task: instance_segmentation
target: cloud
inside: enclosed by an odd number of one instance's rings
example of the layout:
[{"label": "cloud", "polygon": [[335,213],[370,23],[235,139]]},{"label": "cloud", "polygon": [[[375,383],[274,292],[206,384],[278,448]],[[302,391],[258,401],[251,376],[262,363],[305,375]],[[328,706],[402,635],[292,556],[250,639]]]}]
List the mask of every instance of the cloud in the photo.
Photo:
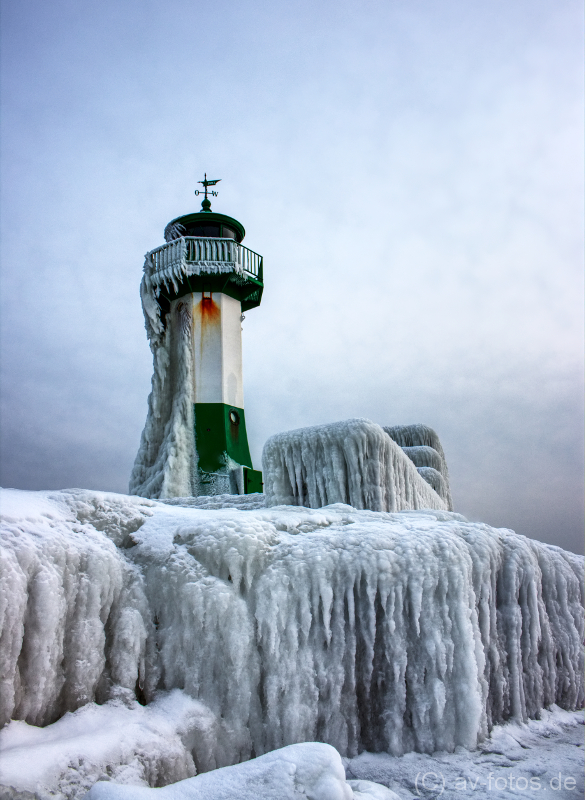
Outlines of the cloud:
[{"label": "cloud", "polygon": [[448,452],[455,500],[462,512],[579,550],[581,545],[582,165],[581,9],[575,3],[383,2],[266,3],[108,2],[91,7],[61,0],[47,5],[34,1],[5,8],[3,208],[3,484],[32,488],[75,485],[124,491],[145,417],[151,365],[138,299],[143,254],[160,243],[167,221],[198,206],[192,192],[203,171],[223,179],[215,207],[243,221],[247,244],[265,257],[266,287],[262,307],[247,314],[244,326],[244,369],[247,419],[256,463],[265,437],[281,429],[359,415],[389,424],[418,421],[436,426]]}]

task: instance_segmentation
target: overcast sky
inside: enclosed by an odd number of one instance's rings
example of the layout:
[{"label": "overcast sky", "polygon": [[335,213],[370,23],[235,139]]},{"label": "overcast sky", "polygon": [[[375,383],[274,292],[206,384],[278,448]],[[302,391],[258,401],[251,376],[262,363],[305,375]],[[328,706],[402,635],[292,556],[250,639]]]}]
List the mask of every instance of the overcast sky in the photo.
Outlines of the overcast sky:
[{"label": "overcast sky", "polygon": [[2,220],[2,485],[35,489],[76,486],[125,492],[145,418],[152,366],[138,294],[144,253],[163,243],[163,227],[174,217],[200,208],[193,192],[204,173],[222,180],[213,209],[240,219],[247,232],[245,244],[265,256],[265,287],[262,306],[245,314],[244,371],[246,417],[253,458],[259,468],[263,443],[271,433],[360,415],[386,425],[422,422],[436,428],[446,451],[455,506],[464,515],[582,552],[583,165],[582,0],[213,0],[5,0],[3,7]]}]

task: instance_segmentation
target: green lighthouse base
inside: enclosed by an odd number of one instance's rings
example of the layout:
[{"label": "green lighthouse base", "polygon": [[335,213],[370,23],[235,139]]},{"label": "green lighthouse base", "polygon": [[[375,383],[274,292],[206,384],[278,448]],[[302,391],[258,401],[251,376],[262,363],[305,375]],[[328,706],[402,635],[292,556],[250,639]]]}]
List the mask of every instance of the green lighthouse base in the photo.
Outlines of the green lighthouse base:
[{"label": "green lighthouse base", "polygon": [[198,475],[201,494],[214,494],[227,492],[248,494],[262,491],[262,472],[253,469],[247,437],[244,409],[221,403],[195,403],[194,408],[196,449],[198,456]]}]

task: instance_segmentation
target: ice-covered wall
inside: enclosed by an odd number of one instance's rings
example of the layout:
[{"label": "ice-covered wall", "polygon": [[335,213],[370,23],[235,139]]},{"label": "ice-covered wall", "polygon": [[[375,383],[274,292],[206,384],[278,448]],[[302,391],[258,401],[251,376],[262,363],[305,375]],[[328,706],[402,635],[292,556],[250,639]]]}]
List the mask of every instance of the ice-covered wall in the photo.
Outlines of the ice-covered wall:
[{"label": "ice-covered wall", "polygon": [[290,504],[317,508],[334,503],[347,503],[358,509],[369,509],[379,511],[395,511],[424,508],[447,509],[447,503],[417,470],[412,461],[380,426],[366,419],[351,419],[345,421],[284,432],[271,437],[265,444],[263,454],[263,480],[268,505]]},{"label": "ice-covered wall", "polygon": [[43,725],[95,698],[100,702],[135,692],[141,702],[152,702],[157,690],[181,689],[206,707],[217,731],[212,745],[193,742],[194,758],[206,768],[233,763],[294,742],[322,740],[351,755],[363,749],[391,752],[453,750],[458,744],[472,749],[492,724],[510,717],[525,719],[554,702],[569,710],[583,705],[583,559],[568,552],[443,511],[383,513],[336,505],[317,510],[296,507],[258,508],[258,497],[238,498],[239,508],[220,509],[178,505],[80,490],[37,493],[4,491],[0,499],[4,516],[0,588],[1,720],[14,717]]}]

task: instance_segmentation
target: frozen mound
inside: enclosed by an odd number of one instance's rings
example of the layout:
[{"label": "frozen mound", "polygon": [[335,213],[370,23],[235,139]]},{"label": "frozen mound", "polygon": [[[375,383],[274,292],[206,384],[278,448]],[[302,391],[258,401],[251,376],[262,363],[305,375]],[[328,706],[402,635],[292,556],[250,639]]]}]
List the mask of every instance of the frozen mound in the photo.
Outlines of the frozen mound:
[{"label": "frozen mound", "polygon": [[35,794],[40,797],[65,798],[81,796],[106,775],[117,783],[144,786],[161,786],[194,776],[198,770],[192,752],[197,741],[196,755],[200,759],[199,770],[205,767],[206,754],[211,748],[216,726],[213,716],[202,704],[176,689],[168,694],[159,696],[148,706],[141,705],[126,692],[119,692],[119,697],[102,705],[89,703],[43,728],[32,726],[23,721],[12,721],[0,731],[0,784]]},{"label": "frozen mound", "polygon": [[472,750],[497,721],[535,717],[553,702],[568,710],[583,707],[583,557],[443,511],[389,513],[359,510],[340,504],[316,510],[293,506],[258,509],[208,509],[167,504],[128,496],[85,491],[35,492],[3,491],[0,500],[4,516],[0,590],[0,693],[2,722],[15,719],[43,726],[88,703],[132,697],[149,706],[160,693],[180,689],[202,705],[215,732],[210,743],[192,745],[193,761],[204,769],[230,765],[296,742],[322,741],[332,745],[345,757],[366,750],[394,753],[452,751],[459,745]]},{"label": "frozen mound", "polygon": [[383,786],[364,780],[346,781],[344,768],[339,754],[327,744],[306,743],[291,745],[236,766],[231,766],[183,781],[159,790],[117,785],[107,782],[97,782],[86,796],[86,800],[150,800],[155,797],[165,800],[256,800],[354,800],[398,800],[398,795]]},{"label": "frozen mound", "polygon": [[293,505],[317,508],[336,503],[346,503],[357,509],[369,509],[377,511],[397,511],[426,508],[431,509],[448,509],[448,504],[419,472],[412,461],[380,426],[366,419],[351,419],[346,421],[294,430],[275,435],[266,442],[263,452],[263,476],[267,506]]},{"label": "frozen mound", "polygon": [[428,483],[446,504],[448,501],[448,488],[442,476],[439,471],[431,467],[422,466],[424,467],[417,467],[417,471],[422,478]]},{"label": "frozen mound", "polygon": [[220,768],[196,780],[186,780],[212,766],[205,761],[218,732],[213,715],[200,703],[179,690],[168,693],[160,693],[150,705],[142,706],[125,694],[100,706],[91,702],[44,728],[34,727],[22,721],[12,721],[0,731],[0,796],[46,800],[78,800],[84,796],[109,798],[158,797],[149,787],[169,787],[163,796],[211,800],[231,797],[269,800],[278,795],[279,800],[303,798],[329,800],[336,797],[369,800],[394,800],[397,796],[384,787],[364,779],[346,782],[340,755],[330,746],[316,743],[292,745],[250,762],[250,766]]},{"label": "frozen mound", "polygon": [[[413,462],[424,479],[428,481],[446,502],[448,510],[453,509],[446,458],[438,434],[428,426],[420,424],[386,427],[382,428],[403,450]],[[440,474],[442,480],[438,479],[436,475],[432,474],[426,468],[432,469]]]}]

